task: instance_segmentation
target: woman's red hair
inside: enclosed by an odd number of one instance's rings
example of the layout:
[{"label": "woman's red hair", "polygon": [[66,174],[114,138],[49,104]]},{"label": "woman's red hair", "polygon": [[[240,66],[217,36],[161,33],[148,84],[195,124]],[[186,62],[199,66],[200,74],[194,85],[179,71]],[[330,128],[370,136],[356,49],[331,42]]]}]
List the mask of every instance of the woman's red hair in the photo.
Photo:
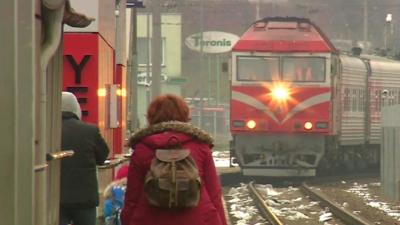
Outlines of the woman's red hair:
[{"label": "woman's red hair", "polygon": [[169,121],[173,121],[188,122],[189,120],[189,108],[187,104],[181,97],[175,95],[169,94],[165,94],[167,95],[162,95],[153,100],[149,106],[147,112],[147,118],[149,125],[157,124],[157,123]]}]

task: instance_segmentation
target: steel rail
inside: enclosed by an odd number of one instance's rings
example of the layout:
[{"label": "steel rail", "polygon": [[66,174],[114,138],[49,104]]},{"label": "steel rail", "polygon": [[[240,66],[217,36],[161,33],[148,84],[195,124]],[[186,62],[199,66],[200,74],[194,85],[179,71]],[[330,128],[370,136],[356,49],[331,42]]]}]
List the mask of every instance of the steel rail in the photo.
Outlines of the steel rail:
[{"label": "steel rail", "polygon": [[319,201],[321,205],[322,205],[329,208],[332,213],[346,224],[353,225],[372,225],[374,224],[361,218],[355,215],[347,210],[343,208],[338,204],[333,201],[323,193],[312,190],[306,183],[302,183],[301,190],[312,199],[316,201]]},{"label": "steel rail", "polygon": [[272,212],[270,207],[265,203],[264,199],[255,187],[254,184],[253,180],[252,182],[249,183],[248,188],[250,192],[250,193],[256,201],[260,211],[268,220],[272,225],[283,225],[283,224],[276,215]]}]

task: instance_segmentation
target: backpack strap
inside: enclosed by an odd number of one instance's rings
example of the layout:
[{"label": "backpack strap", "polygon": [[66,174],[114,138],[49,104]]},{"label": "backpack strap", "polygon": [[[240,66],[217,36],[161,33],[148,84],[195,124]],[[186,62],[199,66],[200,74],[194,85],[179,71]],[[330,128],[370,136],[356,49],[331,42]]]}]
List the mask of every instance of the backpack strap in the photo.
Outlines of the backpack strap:
[{"label": "backpack strap", "polygon": [[156,155],[157,159],[158,159],[165,162],[169,162],[178,161],[183,159],[190,155],[190,151],[187,149],[157,149],[156,151]]}]

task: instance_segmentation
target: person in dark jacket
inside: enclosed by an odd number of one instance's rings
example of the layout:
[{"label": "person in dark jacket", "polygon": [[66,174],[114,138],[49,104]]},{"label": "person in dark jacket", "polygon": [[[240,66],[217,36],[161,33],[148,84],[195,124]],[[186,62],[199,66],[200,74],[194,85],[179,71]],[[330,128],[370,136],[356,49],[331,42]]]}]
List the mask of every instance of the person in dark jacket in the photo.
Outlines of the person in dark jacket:
[{"label": "person in dark jacket", "polygon": [[88,124],[81,120],[81,110],[78,102],[75,96],[71,93],[67,92],[62,92],[62,150],[73,150],[74,154],[72,157],[63,159],[61,165],[61,180],[60,203],[60,225],[72,224],[77,225],[96,225],[96,208],[99,204],[97,173],[96,165],[100,165],[104,163],[109,153],[109,149],[106,143],[102,137],[97,126]]},{"label": "person in dark jacket", "polygon": [[[147,118],[149,126],[139,131],[132,136],[129,141],[129,145],[134,149],[129,166],[127,185],[121,219],[123,225],[227,225],[224,213],[222,201],[221,187],[212,156],[211,148],[213,145],[213,140],[211,136],[202,130],[189,123],[189,107],[183,99],[177,96],[167,94],[156,98],[150,105],[147,112]],[[178,139],[183,148],[190,150],[190,154],[197,166],[201,180],[200,195],[200,199],[198,205],[194,207],[174,210],[152,206],[149,203],[144,190],[144,180],[146,175],[150,168],[151,162],[154,157],[156,149],[162,149],[169,145],[170,138]]]}]

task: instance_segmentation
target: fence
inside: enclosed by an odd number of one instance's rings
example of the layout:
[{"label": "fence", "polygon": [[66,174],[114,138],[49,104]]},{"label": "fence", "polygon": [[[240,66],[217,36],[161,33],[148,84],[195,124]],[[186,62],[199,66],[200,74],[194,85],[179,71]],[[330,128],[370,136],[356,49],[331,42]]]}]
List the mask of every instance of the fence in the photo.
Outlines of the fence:
[{"label": "fence", "polygon": [[[229,108],[225,106],[219,106],[215,107],[205,106],[203,108],[202,115],[202,119],[200,119],[200,107],[196,106],[191,108],[192,118],[192,123],[197,126],[201,128],[211,134],[215,139],[217,144],[223,144],[230,139],[229,126]],[[202,122],[202,124],[199,123]]]}]

